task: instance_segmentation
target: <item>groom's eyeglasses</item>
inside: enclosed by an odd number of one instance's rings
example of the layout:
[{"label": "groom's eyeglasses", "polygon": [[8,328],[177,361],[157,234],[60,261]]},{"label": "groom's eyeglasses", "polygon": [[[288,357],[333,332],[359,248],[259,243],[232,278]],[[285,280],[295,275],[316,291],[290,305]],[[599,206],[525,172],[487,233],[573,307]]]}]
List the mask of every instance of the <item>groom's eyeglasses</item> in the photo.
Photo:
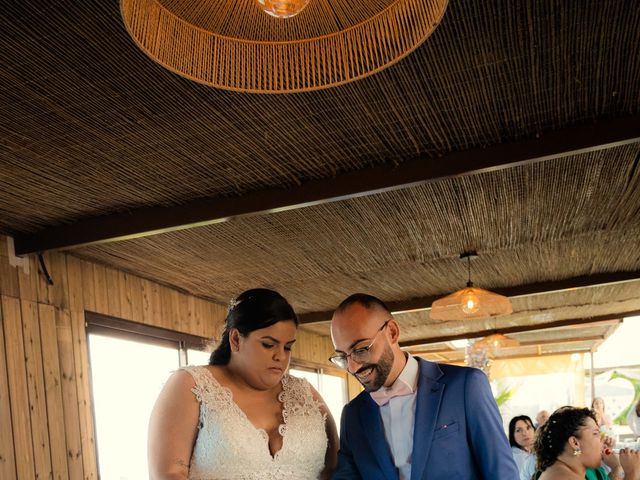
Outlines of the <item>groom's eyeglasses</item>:
[{"label": "groom's eyeglasses", "polygon": [[329,360],[340,368],[347,369],[349,356],[355,363],[365,363],[369,360],[370,354],[370,350],[374,344],[380,332],[382,332],[390,320],[387,320],[376,333],[372,339],[371,343],[367,346],[357,348],[352,350],[351,353],[347,354],[342,353],[331,356]]}]

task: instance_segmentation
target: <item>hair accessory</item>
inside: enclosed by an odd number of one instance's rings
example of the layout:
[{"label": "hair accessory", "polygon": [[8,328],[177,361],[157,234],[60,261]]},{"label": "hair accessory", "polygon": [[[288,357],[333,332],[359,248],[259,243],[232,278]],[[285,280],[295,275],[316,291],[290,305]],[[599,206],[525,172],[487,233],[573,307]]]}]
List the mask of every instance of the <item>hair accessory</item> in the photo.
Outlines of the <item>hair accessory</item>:
[{"label": "hair accessory", "polygon": [[231,312],[241,301],[236,298],[233,298],[229,303],[227,309],[227,313]]},{"label": "hair accessory", "polygon": [[573,455],[576,456],[580,456],[582,453],[581,449],[579,448],[575,449],[574,450]]}]

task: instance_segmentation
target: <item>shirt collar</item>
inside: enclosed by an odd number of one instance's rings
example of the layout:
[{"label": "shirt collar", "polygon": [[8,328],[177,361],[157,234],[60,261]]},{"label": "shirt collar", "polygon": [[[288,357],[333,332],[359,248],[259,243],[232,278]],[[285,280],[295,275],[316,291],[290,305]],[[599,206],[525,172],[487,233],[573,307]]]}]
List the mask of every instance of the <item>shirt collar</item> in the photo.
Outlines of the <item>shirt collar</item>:
[{"label": "shirt collar", "polygon": [[[415,357],[408,353],[405,353],[407,360],[403,369],[398,377],[395,381],[394,384],[397,382],[401,382],[407,385],[410,389],[412,393],[415,393],[417,387],[419,372],[419,366],[418,362]],[[386,390],[393,388],[393,384],[388,387],[380,387]]]}]

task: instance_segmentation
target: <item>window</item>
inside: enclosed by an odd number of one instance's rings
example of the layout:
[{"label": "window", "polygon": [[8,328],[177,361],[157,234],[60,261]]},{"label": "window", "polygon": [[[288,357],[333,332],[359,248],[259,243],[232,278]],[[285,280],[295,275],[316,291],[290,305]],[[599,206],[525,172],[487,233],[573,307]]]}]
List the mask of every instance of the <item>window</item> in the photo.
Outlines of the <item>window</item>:
[{"label": "window", "polygon": [[320,393],[328,407],[334,419],[339,430],[340,421],[342,410],[348,399],[346,374],[340,370],[320,367],[310,367],[299,365],[292,365],[289,371],[291,375],[305,379]]},{"label": "window", "polygon": [[201,338],[93,314],[87,313],[86,320],[96,436],[99,476],[103,480],[137,480],[149,477],[147,463],[147,431],[150,412],[161,389],[171,372],[187,364],[207,364],[209,354],[203,350],[205,343]]}]

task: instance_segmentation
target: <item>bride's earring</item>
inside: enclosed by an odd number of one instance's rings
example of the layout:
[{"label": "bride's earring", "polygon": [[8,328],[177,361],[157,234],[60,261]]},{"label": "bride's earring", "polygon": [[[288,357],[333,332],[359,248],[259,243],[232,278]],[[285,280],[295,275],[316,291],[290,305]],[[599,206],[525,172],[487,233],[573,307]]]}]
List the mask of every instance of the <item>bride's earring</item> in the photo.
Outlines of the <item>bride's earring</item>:
[{"label": "bride's earring", "polygon": [[576,456],[580,456],[582,453],[581,449],[579,448],[575,448],[577,449],[574,449],[573,455]]}]

